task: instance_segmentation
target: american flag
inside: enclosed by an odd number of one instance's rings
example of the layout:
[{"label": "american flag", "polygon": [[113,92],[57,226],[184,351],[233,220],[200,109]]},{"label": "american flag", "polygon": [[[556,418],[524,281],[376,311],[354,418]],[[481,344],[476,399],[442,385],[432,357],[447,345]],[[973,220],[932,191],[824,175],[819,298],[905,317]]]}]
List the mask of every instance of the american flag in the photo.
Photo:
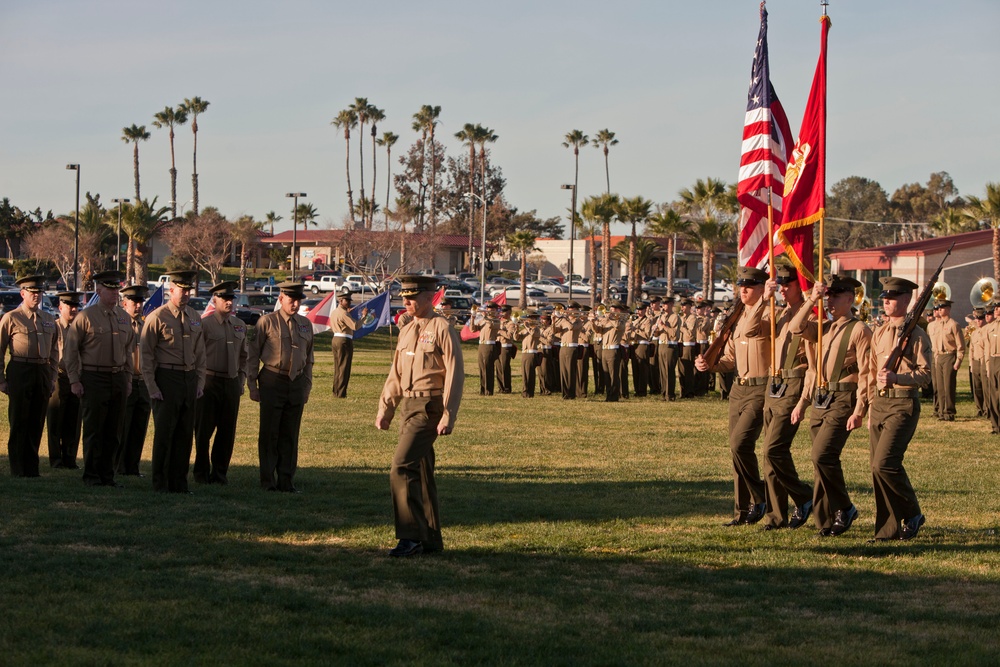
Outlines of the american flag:
[{"label": "american flag", "polygon": [[741,208],[739,228],[739,264],[766,268],[768,260],[768,189],[771,188],[772,214],[775,230],[781,221],[783,182],[788,153],[793,145],[792,136],[787,119],[769,78],[767,35],[767,12],[762,1],[760,7],[761,25],[755,50],[745,119],[737,195]]}]

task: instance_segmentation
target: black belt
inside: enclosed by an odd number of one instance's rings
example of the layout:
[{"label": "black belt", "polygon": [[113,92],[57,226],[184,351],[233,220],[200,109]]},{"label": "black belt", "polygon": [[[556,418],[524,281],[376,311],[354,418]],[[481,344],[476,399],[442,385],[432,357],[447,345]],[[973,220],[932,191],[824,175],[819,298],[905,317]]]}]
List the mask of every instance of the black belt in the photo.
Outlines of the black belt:
[{"label": "black belt", "polygon": [[735,378],[736,383],[742,386],[752,387],[766,385],[771,379],[767,376],[762,377],[753,377],[745,378],[739,377]]},{"label": "black belt", "polygon": [[443,390],[437,389],[438,390],[415,391],[410,391],[404,390],[402,393],[404,398],[414,398],[435,397],[443,395]]},{"label": "black belt", "polygon": [[876,394],[880,397],[893,398],[916,398],[919,394],[919,390],[914,388],[901,389],[897,388],[886,388],[877,390]]},{"label": "black belt", "polygon": [[228,379],[234,379],[239,376],[231,376],[227,373],[210,370],[206,369],[206,375],[212,377],[220,377]]},{"label": "black belt", "polygon": [[836,383],[830,383],[826,388],[827,391],[832,392],[853,392],[857,391],[858,385],[854,382],[838,382]]},{"label": "black belt", "polygon": [[169,364],[157,363],[156,366],[159,369],[163,369],[181,371],[185,371],[194,370],[194,368],[189,368],[185,365]]},{"label": "black belt", "polygon": [[801,378],[805,376],[807,369],[803,368],[796,369],[780,369],[780,377],[784,379]]},{"label": "black belt", "polygon": [[32,364],[40,365],[49,363],[49,359],[37,358],[16,357],[12,356],[10,361],[14,362]]},{"label": "black belt", "polygon": [[124,370],[125,366],[106,366],[86,365],[82,365],[82,370],[86,371],[95,372],[104,372],[115,373],[120,372]]}]

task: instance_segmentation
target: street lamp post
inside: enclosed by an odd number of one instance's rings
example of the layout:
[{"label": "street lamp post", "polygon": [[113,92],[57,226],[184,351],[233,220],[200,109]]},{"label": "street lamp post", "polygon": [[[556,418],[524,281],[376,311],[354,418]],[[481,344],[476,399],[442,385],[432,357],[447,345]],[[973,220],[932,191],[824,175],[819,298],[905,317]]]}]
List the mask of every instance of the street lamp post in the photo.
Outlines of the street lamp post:
[{"label": "street lamp post", "polygon": [[121,237],[122,203],[129,203],[131,199],[125,198],[116,198],[111,200],[112,202],[118,205],[117,239],[116,256],[116,270],[120,272],[121,270]]},{"label": "street lamp post", "polygon": [[475,198],[481,202],[483,209],[482,235],[480,257],[480,269],[481,277],[480,282],[481,286],[480,295],[480,303],[485,305],[486,264],[486,257],[485,253],[486,245],[487,202],[484,198],[474,193],[470,192],[463,195],[466,199]]},{"label": "street lamp post", "polygon": [[76,201],[75,216],[74,239],[74,261],[73,284],[73,291],[77,290],[79,285],[79,258],[78,254],[79,248],[79,211],[80,189],[80,164],[69,164],[65,166],[67,170],[74,170],[76,173]]},{"label": "street lamp post", "polygon": [[[571,242],[568,269],[569,267],[569,283],[568,298],[571,302],[573,299],[572,295],[574,268],[575,224],[576,210],[576,186],[572,184],[563,184],[560,189],[571,190],[571,205],[572,209],[571,213],[570,236]],[[594,276],[590,279],[594,280]]]},{"label": "street lamp post", "polygon": [[297,220],[298,198],[308,196],[303,192],[287,193],[286,197],[294,198],[293,209],[293,234],[291,260],[291,278],[294,282],[296,278],[297,254]]}]

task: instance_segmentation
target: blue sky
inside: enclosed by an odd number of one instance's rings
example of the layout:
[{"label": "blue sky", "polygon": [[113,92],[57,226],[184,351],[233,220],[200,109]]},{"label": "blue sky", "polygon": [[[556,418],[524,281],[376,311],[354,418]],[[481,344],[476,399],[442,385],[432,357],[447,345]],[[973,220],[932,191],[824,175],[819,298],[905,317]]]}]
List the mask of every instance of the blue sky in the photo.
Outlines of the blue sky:
[{"label": "blue sky", "polygon": [[[170,200],[167,132],[151,127],[153,113],[197,95],[211,103],[199,122],[200,201],[232,216],[279,211],[290,229],[288,191],[306,191],[323,225],[339,226],[346,209],[343,138],[328,122],[359,95],[386,111],[387,119],[378,127],[401,135],[395,155],[412,143],[411,116],[423,103],[442,106],[440,135],[452,156],[463,150],[452,136],[465,122],[482,123],[499,134],[492,160],[504,169],[510,203],[545,217],[564,214],[569,198],[558,186],[573,179],[572,153],[560,145],[567,131],[613,129],[621,142],[611,153],[611,190],[667,202],[699,176],[736,180],[750,63],[759,25],[757,0],[648,1],[445,1],[371,3],[293,0],[280,3],[179,0],[168,4],[131,0],[6,0],[0,10],[0,75],[8,101],[0,109],[0,193],[21,207],[68,212],[74,205],[74,177],[65,164],[82,163],[82,190],[101,193],[103,202],[133,193],[131,146],[120,141],[122,127],[144,123],[154,136],[140,147],[142,194]],[[887,191],[947,170],[962,194],[982,194],[986,182],[1000,180],[1000,88],[998,84],[1000,3],[990,0],[885,2],[830,0],[828,185],[853,174],[878,180]],[[818,56],[820,4],[811,0],[769,1],[771,77],[796,133]],[[604,190],[603,158],[591,147],[581,153],[580,198]],[[191,199],[191,131],[185,125],[176,139],[179,201]],[[379,199],[384,198],[385,155],[379,161]],[[357,145],[352,137],[352,166],[357,184]],[[366,156],[366,189],[370,189],[370,157]]]}]

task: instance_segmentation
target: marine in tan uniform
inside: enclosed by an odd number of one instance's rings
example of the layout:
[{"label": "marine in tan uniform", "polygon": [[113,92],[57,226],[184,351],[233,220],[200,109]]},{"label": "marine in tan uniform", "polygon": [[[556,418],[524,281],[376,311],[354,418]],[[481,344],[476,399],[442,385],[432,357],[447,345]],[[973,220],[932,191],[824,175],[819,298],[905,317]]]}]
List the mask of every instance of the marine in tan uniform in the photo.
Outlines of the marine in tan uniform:
[{"label": "marine in tan uniform", "polygon": [[57,293],[59,316],[55,321],[59,331],[58,341],[59,359],[57,384],[49,400],[46,419],[49,462],[52,468],[78,469],[77,458],[81,434],[80,399],[72,393],[63,357],[67,329],[78,313],[83,293],[70,291]]},{"label": "marine in tan uniform", "polygon": [[152,454],[152,481],[154,490],[160,492],[187,493],[196,404],[203,394],[206,376],[204,336],[200,314],[187,305],[196,275],[196,271],[175,271],[167,274],[171,279],[169,300],[146,317],[140,340],[142,375],[150,396],[155,427]]},{"label": "marine in tan uniform", "polygon": [[763,426],[764,401],[768,383],[769,345],[770,334],[761,324],[765,309],[764,286],[768,274],[754,267],[739,267],[737,284],[744,309],[715,368],[710,369],[700,354],[692,365],[702,371],[735,371],[736,379],[729,402],[729,438],[733,467],[735,504],[733,520],[724,525],[731,526],[758,523],[766,512],[766,489],[760,474],[754,446]]},{"label": "marine in tan uniform", "polygon": [[[345,398],[351,374],[353,355],[353,337],[359,323],[350,315],[352,295],[349,291],[337,296],[337,306],[331,313],[329,323],[333,336],[331,343],[331,350],[333,358],[333,396],[337,398]],[[367,309],[362,309],[362,318],[367,314]]]},{"label": "marine in tan uniform", "polygon": [[527,313],[522,317],[515,333],[516,339],[521,342],[522,366],[522,377],[523,383],[522,398],[533,398],[535,394],[537,369],[541,362],[541,354],[540,343],[541,339],[540,320],[538,313]]},{"label": "marine in tan uniform", "polygon": [[601,332],[603,343],[602,373],[605,390],[605,402],[619,402],[621,395],[621,359],[623,354],[621,342],[625,334],[627,314],[627,307],[619,300],[613,300],[608,303],[607,314],[603,317],[598,318],[593,322],[594,330]]},{"label": "marine in tan uniform", "polygon": [[[799,427],[799,421],[792,422],[791,415],[797,406],[803,408],[810,398],[804,394],[808,364],[805,340],[790,331],[791,320],[805,304],[796,268],[783,266],[776,269],[776,278],[765,285],[765,303],[780,288],[783,305],[775,310],[775,356],[764,404],[764,419],[762,445],[764,479],[767,493],[767,512],[763,521],[765,530],[787,527],[798,528],[805,524],[812,511],[813,487],[799,478],[791,452],[791,446]],[[762,321],[764,329],[770,331],[770,309],[768,305]],[[795,504],[790,521],[788,516],[789,496]]]},{"label": "marine in tan uniform", "polygon": [[993,303],[993,322],[987,325],[985,334],[986,339],[985,382],[985,388],[984,393],[987,398],[986,402],[989,412],[991,424],[993,434],[1000,434],[1000,296]]},{"label": "marine in tan uniform", "polygon": [[[49,401],[55,387],[59,357],[59,332],[54,318],[40,308],[45,288],[45,276],[33,275],[20,278],[16,283],[21,289],[22,304],[0,318],[0,391],[9,396],[8,415],[10,430],[8,442],[8,453],[11,475],[17,477],[39,477],[39,449]],[[10,359],[5,372],[2,366],[9,349]]]},{"label": "marine in tan uniform", "polygon": [[956,412],[955,404],[957,371],[961,364],[965,354],[965,340],[961,329],[955,320],[951,318],[951,309],[953,302],[949,300],[939,300],[935,305],[938,312],[934,321],[928,324],[927,333],[930,338],[933,354],[933,376],[935,415],[940,421],[954,421]]},{"label": "marine in tan uniform", "polygon": [[659,336],[654,331],[662,309],[662,299],[659,295],[649,299],[649,307],[647,310],[647,317],[650,322],[649,365],[649,395],[661,396],[663,392],[660,379],[659,366]]},{"label": "marine in tan uniform", "polygon": [[511,320],[512,307],[505,304],[499,308],[499,320],[497,334],[498,355],[495,364],[495,371],[499,392],[503,394],[510,394],[512,390],[511,377],[511,364],[516,355],[516,335],[517,327]]},{"label": "marine in tan uniform", "polygon": [[131,324],[137,343],[132,350],[133,362],[132,389],[126,402],[122,438],[115,462],[117,474],[142,477],[140,465],[151,412],[151,404],[148,389],[142,377],[140,351],[138,343],[144,322],[143,308],[148,292],[146,285],[130,285],[121,290],[121,307],[129,315]]},{"label": "marine in tan uniform", "polygon": [[539,335],[540,357],[541,357],[538,369],[539,389],[542,396],[551,395],[558,387],[555,370],[556,365],[553,359],[553,348],[552,343],[554,336],[552,325],[552,318],[550,312],[540,313]]},{"label": "marine in tan uniform", "polygon": [[495,302],[488,302],[473,316],[469,326],[471,331],[479,333],[479,341],[478,358],[480,378],[480,395],[492,396],[494,392],[495,382],[496,362],[499,357],[499,351],[497,341],[499,327],[498,306]]},{"label": "marine in tan uniform", "polygon": [[970,386],[977,412],[977,417],[982,417],[986,415],[983,380],[982,375],[983,362],[985,358],[985,338],[983,334],[983,328],[986,323],[985,310],[981,308],[975,308],[972,315],[974,328],[971,334],[968,347],[970,360],[969,368],[970,372]]},{"label": "marine in tan uniform", "polygon": [[580,308],[580,304],[575,301],[570,301],[562,314],[553,315],[553,332],[560,340],[559,365],[562,396],[564,400],[571,400],[577,398],[579,361],[582,351],[580,347],[580,340],[583,330],[584,322]]},{"label": "marine in tan uniform", "polygon": [[453,431],[462,396],[464,370],[460,339],[452,326],[432,311],[432,301],[437,282],[431,277],[403,275],[400,279],[403,304],[414,320],[401,330],[392,364],[380,398],[375,427],[386,431],[398,410],[401,416],[400,433],[390,472],[390,484],[393,500],[397,546],[389,552],[389,556],[404,557],[439,551],[443,548],[436,485],[434,479],[435,454],[433,445],[438,435],[448,435]]},{"label": "marine in tan uniform", "polygon": [[[709,344],[709,335],[713,324],[713,320],[710,313],[715,302],[704,300],[696,305],[695,312],[697,319],[696,334],[697,354],[702,355],[707,351]],[[714,372],[708,371],[700,371],[696,369],[694,395],[698,397],[705,396],[708,392]]]},{"label": "marine in tan uniform", "polygon": [[899,343],[899,330],[903,325],[913,292],[919,286],[911,281],[896,277],[881,278],[883,308],[885,320],[874,332],[871,343],[870,363],[862,371],[868,375],[868,395],[871,406],[868,423],[870,434],[870,459],[876,508],[875,527],[875,541],[909,539],[916,536],[925,519],[903,464],[903,457],[916,429],[920,414],[919,388],[929,380],[931,366],[930,340],[922,329],[915,327],[896,371],[886,368],[888,358]]},{"label": "marine in tan uniform", "polygon": [[255,339],[250,343],[247,367],[250,400],[260,403],[260,423],[258,441],[261,488],[271,491],[298,492],[293,483],[297,466],[298,444],[302,414],[311,392],[314,357],[314,341],[311,321],[297,314],[304,287],[302,283],[284,282],[279,285],[279,310],[262,316],[257,325]]},{"label": "marine in tan uniform", "polygon": [[227,474],[233,452],[241,397],[246,383],[248,350],[246,324],[233,315],[235,294],[238,284],[234,281],[223,281],[210,289],[214,311],[202,319],[206,366],[206,376],[203,394],[196,402],[195,415],[195,457],[193,475],[196,482],[224,484],[228,482]]},{"label": "marine in tan uniform", "polygon": [[[818,376],[821,368],[823,383],[812,388],[813,399],[811,417],[812,455],[814,471],[813,517],[821,536],[838,536],[850,528],[858,513],[848,494],[840,457],[850,431],[860,426],[867,412],[869,375],[858,372],[869,365],[871,331],[852,315],[851,309],[859,282],[853,278],[831,275],[829,287],[817,282],[806,299],[805,305],[792,320],[791,331],[812,343],[817,341],[818,323],[808,317],[814,305],[827,294],[826,312],[833,318],[823,324],[822,348],[818,364],[811,358],[812,369]],[[802,418],[802,413],[798,408],[791,418],[796,421]]]},{"label": "marine in tan uniform", "polygon": [[697,341],[698,331],[698,317],[694,313],[694,301],[689,298],[684,298],[680,303],[681,309],[680,314],[681,324],[680,331],[681,353],[679,366],[680,372],[681,398],[693,398],[695,394],[696,369],[694,361],[699,354],[699,346]]},{"label": "marine in tan uniform", "polygon": [[658,337],[658,364],[660,371],[661,394],[664,400],[676,401],[676,384],[677,367],[680,356],[680,334],[681,318],[674,310],[675,296],[666,296],[658,320],[654,327],[653,334]]},{"label": "marine in tan uniform", "polygon": [[122,486],[114,480],[115,455],[119,449],[127,401],[132,389],[135,337],[128,314],[118,305],[122,274],[116,271],[106,271],[93,276],[99,302],[80,311],[69,327],[64,352],[65,364],[73,393],[81,398],[84,467],[83,482],[95,486]]},{"label": "marine in tan uniform", "polygon": [[651,348],[652,333],[653,323],[647,316],[649,304],[643,301],[637,304],[632,330],[634,338],[632,361],[633,389],[636,397],[646,397],[648,392],[649,380],[650,353],[655,347]]},{"label": "marine in tan uniform", "polygon": [[577,396],[581,398],[586,398],[589,390],[589,368],[592,351],[591,343],[593,332],[590,319],[591,309],[589,305],[581,305],[580,310],[580,315],[583,325],[579,340],[580,344],[580,351],[577,362],[578,366],[577,371]]}]

